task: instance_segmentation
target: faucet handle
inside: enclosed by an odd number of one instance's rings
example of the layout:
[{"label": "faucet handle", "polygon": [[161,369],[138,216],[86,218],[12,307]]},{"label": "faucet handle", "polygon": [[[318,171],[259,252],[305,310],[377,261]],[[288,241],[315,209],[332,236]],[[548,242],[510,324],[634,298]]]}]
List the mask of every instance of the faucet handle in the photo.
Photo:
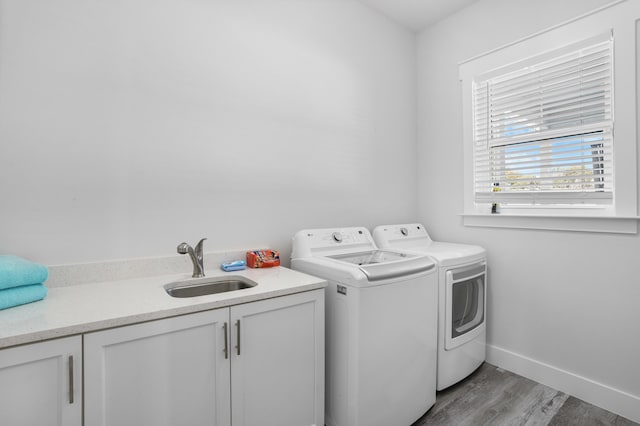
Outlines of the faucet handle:
[{"label": "faucet handle", "polygon": [[204,241],[208,238],[205,237],[200,240],[195,247],[194,250],[199,258],[202,258],[203,245]]}]

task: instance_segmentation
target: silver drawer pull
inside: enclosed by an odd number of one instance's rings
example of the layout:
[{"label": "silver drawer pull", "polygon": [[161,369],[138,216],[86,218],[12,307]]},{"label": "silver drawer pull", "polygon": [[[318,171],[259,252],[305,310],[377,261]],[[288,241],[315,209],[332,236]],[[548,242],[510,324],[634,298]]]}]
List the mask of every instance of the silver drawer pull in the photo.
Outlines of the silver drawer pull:
[{"label": "silver drawer pull", "polygon": [[240,327],[240,320],[238,320],[236,321],[237,331],[237,342],[236,347],[237,351],[237,355],[240,355],[240,340],[241,336]]},{"label": "silver drawer pull", "polygon": [[68,358],[69,380],[69,404],[73,404],[74,402],[74,374],[73,367],[74,363],[73,360],[73,356],[69,356]]},{"label": "silver drawer pull", "polygon": [[229,323],[225,322],[223,327],[224,331],[224,353],[225,359],[228,359],[228,324]]}]

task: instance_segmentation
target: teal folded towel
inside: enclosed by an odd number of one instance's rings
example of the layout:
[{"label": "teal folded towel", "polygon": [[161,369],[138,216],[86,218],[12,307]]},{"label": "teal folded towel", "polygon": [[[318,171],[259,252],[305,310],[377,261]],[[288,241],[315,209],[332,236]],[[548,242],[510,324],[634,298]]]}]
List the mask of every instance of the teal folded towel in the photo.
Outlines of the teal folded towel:
[{"label": "teal folded towel", "polygon": [[48,269],[44,266],[13,255],[0,255],[0,290],[27,285],[44,283],[48,277]]},{"label": "teal folded towel", "polygon": [[45,298],[49,290],[42,284],[35,284],[33,285],[29,285],[7,289],[0,290],[0,310],[41,300]]}]

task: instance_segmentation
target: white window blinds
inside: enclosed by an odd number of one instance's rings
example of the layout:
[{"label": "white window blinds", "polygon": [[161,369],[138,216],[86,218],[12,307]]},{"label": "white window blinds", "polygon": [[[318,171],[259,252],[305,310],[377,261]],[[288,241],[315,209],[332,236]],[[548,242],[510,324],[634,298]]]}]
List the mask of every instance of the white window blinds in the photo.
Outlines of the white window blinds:
[{"label": "white window blinds", "polygon": [[613,158],[612,61],[613,41],[610,33],[521,63],[505,72],[495,73],[473,80],[475,201],[480,203],[493,202],[520,204],[611,204],[613,195]]}]

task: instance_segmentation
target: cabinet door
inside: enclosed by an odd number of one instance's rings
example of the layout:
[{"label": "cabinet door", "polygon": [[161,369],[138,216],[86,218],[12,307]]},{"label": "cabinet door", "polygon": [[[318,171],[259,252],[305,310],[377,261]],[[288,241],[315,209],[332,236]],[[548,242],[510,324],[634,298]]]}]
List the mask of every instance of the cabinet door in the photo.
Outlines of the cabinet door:
[{"label": "cabinet door", "polygon": [[0,350],[0,423],[13,426],[58,426],[80,426],[82,422],[82,381],[82,345],[80,336],[71,337]]},{"label": "cabinet door", "polygon": [[232,416],[234,426],[291,426],[324,425],[324,289],[308,292],[231,307],[231,323],[233,332],[231,341],[232,357]]},{"label": "cabinet door", "polygon": [[230,425],[230,360],[224,356],[226,345],[224,327],[228,326],[229,310],[225,308],[86,334],[84,338],[85,362],[85,426],[121,426]]}]

